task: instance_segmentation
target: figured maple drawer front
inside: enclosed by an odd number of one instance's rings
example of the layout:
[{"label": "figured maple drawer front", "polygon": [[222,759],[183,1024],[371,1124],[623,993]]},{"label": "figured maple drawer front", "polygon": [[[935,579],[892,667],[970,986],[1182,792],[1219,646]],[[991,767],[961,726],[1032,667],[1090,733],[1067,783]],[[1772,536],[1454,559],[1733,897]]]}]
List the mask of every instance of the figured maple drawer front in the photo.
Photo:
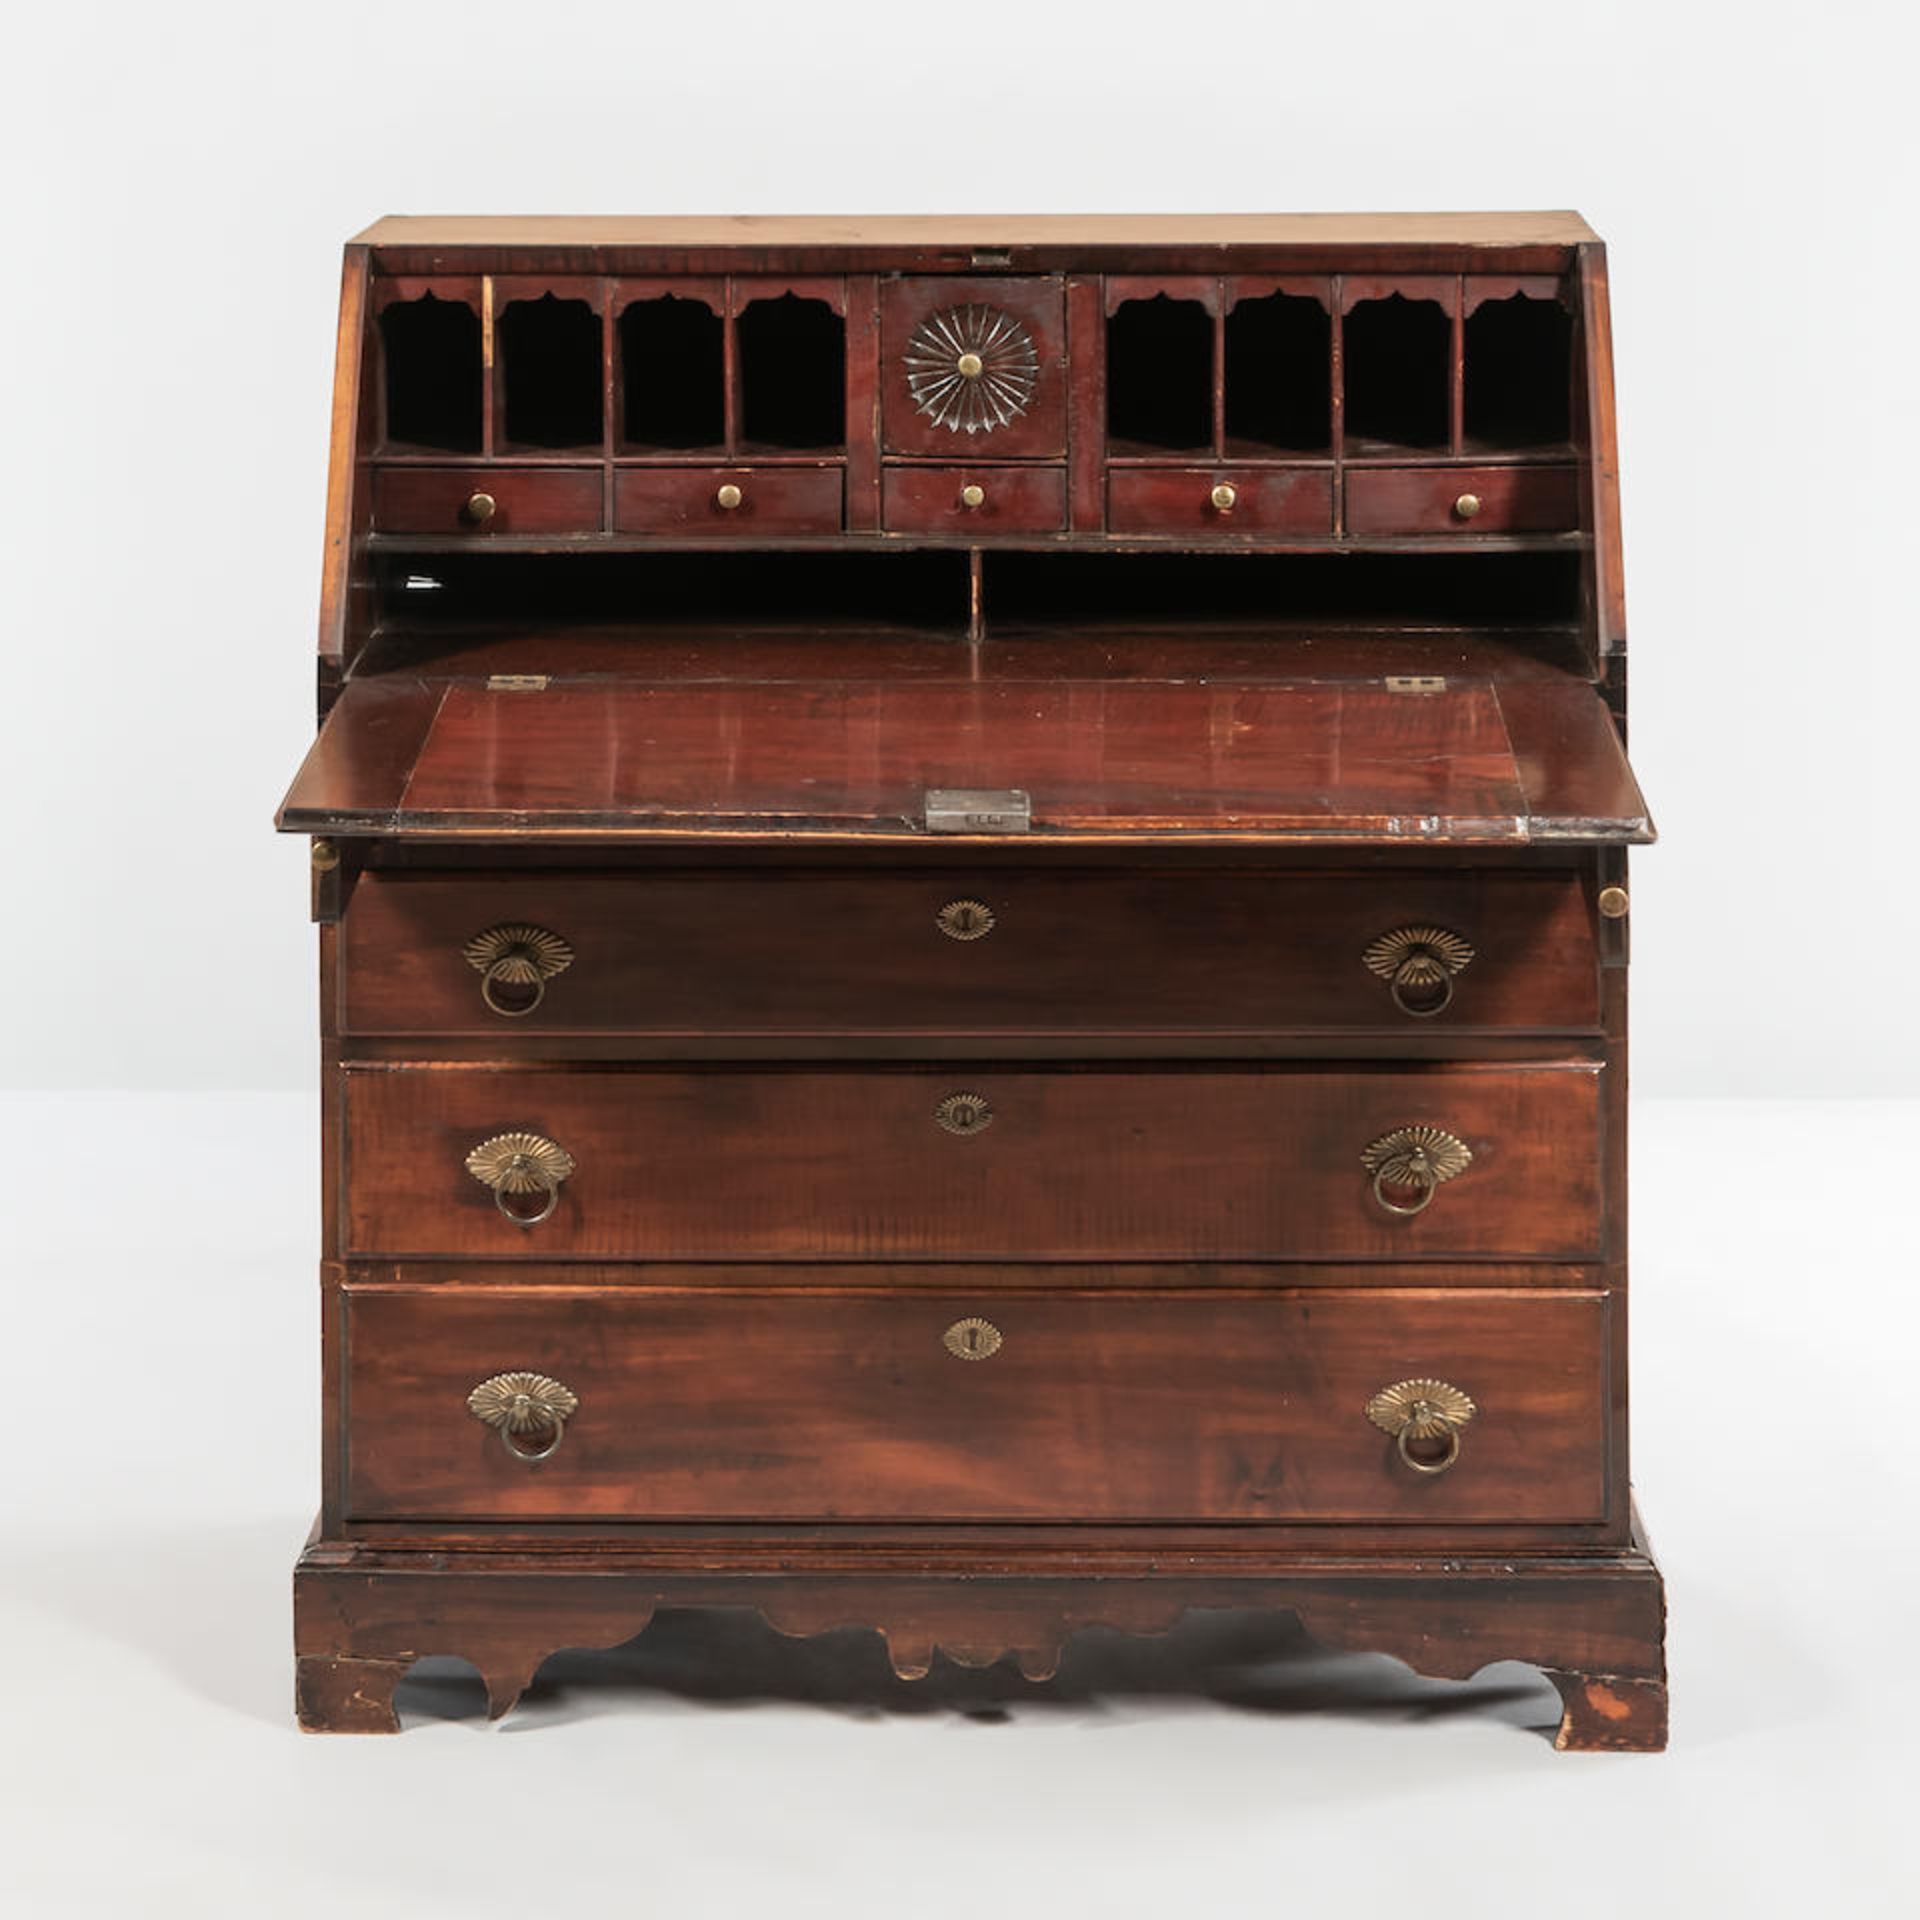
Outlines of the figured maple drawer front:
[{"label": "figured maple drawer front", "polygon": [[1575,468],[1523,467],[1445,467],[1349,469],[1346,476],[1346,527],[1352,534],[1542,532],[1574,531],[1579,528],[1579,487]]},{"label": "figured maple drawer front", "polygon": [[561,876],[536,874],[364,875],[342,925],[343,1031],[361,1034],[539,1034],[819,1036],[1155,1034],[1172,1037],[1353,1028],[1423,1036],[1456,1030],[1591,1030],[1598,1021],[1598,970],[1589,909],[1578,873],[1386,870],[1362,876],[929,872],[862,876],[828,873]]},{"label": "figured maple drawer front", "polygon": [[1064,468],[942,467],[888,467],[883,478],[883,518],[887,531],[972,533],[1059,531],[1066,525],[1066,484]]},{"label": "figured maple drawer front", "polygon": [[603,523],[603,483],[600,469],[484,467],[456,468],[377,466],[373,483],[373,530],[384,533],[493,535],[600,531]]},{"label": "figured maple drawer front", "polygon": [[1392,1071],[1186,1066],[1156,1070],[947,1068],[500,1069],[369,1065],[346,1068],[346,1244],[353,1253],[521,1258],[1416,1258],[1432,1256],[1587,1258],[1599,1251],[1599,1067],[1572,1062],[1540,1067],[1434,1066]]},{"label": "figured maple drawer front", "polygon": [[1332,476],[1329,470],[1283,471],[1236,471],[1224,468],[1160,469],[1110,469],[1107,486],[1109,532],[1235,535],[1296,533],[1326,537],[1332,529]]},{"label": "figured maple drawer front", "polygon": [[695,468],[642,467],[618,469],[614,482],[614,523],[616,531],[671,534],[758,535],[841,531],[843,483],[839,467]]},{"label": "figured maple drawer front", "polygon": [[[354,1518],[440,1520],[1150,1520],[1585,1523],[1604,1517],[1607,1300],[1599,1292],[1364,1289],[1246,1293],[936,1293],[470,1289],[348,1293],[348,1505]],[[1403,1452],[1391,1426],[1412,1416],[1435,1430]]]}]

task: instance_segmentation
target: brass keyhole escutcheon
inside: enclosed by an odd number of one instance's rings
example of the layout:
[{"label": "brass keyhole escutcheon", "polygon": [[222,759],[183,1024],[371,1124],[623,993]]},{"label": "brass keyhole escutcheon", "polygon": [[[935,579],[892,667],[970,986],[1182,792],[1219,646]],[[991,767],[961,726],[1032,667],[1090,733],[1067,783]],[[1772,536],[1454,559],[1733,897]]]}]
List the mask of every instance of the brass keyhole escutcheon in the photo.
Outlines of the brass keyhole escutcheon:
[{"label": "brass keyhole escutcheon", "polygon": [[970,1137],[984,1131],[991,1124],[994,1117],[992,1108],[985,1097],[973,1092],[957,1092],[941,1099],[934,1112],[934,1118],[940,1127],[951,1134],[962,1137]]},{"label": "brass keyhole escutcheon", "polygon": [[953,1322],[942,1335],[942,1342],[949,1353],[962,1360],[975,1361],[987,1359],[999,1351],[1003,1343],[1003,1336],[1000,1330],[985,1318],[969,1316]]},{"label": "brass keyhole escutcheon", "polygon": [[935,917],[940,933],[955,941],[970,942],[984,938],[996,926],[996,917],[990,907],[977,899],[965,898],[952,901],[943,906]]}]

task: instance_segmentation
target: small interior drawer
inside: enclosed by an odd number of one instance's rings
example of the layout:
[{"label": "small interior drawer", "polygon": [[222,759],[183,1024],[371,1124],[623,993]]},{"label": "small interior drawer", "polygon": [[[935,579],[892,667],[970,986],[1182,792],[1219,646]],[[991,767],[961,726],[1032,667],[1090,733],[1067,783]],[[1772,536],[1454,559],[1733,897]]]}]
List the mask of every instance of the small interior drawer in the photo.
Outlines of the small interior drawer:
[{"label": "small interior drawer", "polygon": [[1066,526],[1066,480],[1063,468],[945,465],[922,467],[889,467],[883,478],[883,521],[888,531],[970,533],[1059,531]]},{"label": "small interior drawer", "polygon": [[1349,534],[1544,532],[1574,531],[1579,527],[1579,479],[1575,468],[1546,466],[1350,468],[1346,476],[1346,523]]},{"label": "small interior drawer", "polygon": [[839,532],[843,517],[843,480],[841,467],[634,467],[617,470],[614,483],[614,526],[624,532],[736,535]]},{"label": "small interior drawer", "polygon": [[1277,470],[1237,470],[1227,467],[1113,469],[1108,475],[1108,527],[1114,533],[1162,533],[1228,536],[1286,534],[1328,536],[1332,526],[1332,477],[1329,469]]},{"label": "small interior drawer", "polygon": [[603,523],[602,469],[504,466],[437,467],[397,465],[376,468],[372,483],[373,531],[384,533],[498,535],[520,533],[599,532]]}]

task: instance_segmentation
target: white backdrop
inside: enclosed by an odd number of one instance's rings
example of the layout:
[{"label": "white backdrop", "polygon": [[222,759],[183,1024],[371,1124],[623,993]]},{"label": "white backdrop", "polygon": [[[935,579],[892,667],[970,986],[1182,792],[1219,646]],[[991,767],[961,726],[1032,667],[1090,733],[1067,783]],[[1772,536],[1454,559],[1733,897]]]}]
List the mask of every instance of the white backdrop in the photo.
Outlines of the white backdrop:
[{"label": "white backdrop", "polygon": [[39,8],[8,30],[4,234],[0,763],[7,801],[4,1085],[300,1087],[312,1075],[312,967],[303,842],[274,840],[268,817],[307,739],[339,243],[378,212],[933,211],[1579,207],[1612,245],[1638,766],[1667,842],[1636,862],[1637,1084],[1652,1093],[1897,1093],[1920,1079],[1920,1022],[1902,1020],[1920,937],[1905,801],[1914,616],[1896,586],[1913,504],[1913,244],[1895,186],[1910,184],[1907,83],[1891,4],[1551,7],[1534,0],[1362,5],[826,5],[337,4],[324,9],[180,3]]}]

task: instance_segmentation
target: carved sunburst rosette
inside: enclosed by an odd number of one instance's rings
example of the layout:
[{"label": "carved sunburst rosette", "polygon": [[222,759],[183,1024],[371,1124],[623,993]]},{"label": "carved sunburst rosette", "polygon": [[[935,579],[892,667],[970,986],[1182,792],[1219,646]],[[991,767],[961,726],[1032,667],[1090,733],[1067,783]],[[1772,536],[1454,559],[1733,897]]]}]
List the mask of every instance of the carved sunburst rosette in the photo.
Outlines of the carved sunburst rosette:
[{"label": "carved sunburst rosette", "polygon": [[911,335],[903,355],[910,394],[919,413],[953,433],[989,433],[1012,424],[1028,411],[1039,378],[1039,354],[1033,336],[1019,320],[997,308],[981,303],[929,313]]}]

